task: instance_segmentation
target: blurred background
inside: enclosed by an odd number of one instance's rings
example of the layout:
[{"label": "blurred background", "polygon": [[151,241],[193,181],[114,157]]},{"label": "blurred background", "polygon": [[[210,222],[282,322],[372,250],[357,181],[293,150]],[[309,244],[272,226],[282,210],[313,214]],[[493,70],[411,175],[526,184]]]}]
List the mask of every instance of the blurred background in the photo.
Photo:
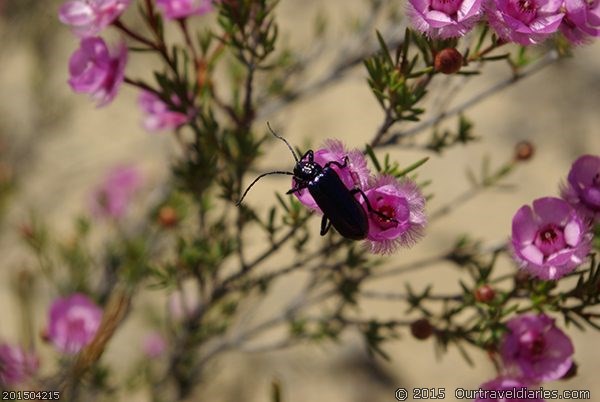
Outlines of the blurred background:
[{"label": "blurred background", "polygon": [[[98,110],[85,96],[72,93],[67,84],[67,63],[78,42],[56,18],[60,0],[0,0],[0,226],[0,340],[16,341],[20,330],[19,310],[14,291],[19,271],[34,267],[36,262],[19,239],[20,226],[33,214],[43,218],[59,237],[68,235],[74,217],[89,210],[90,192],[110,167],[128,162],[139,166],[146,178],[146,192],[157,186],[169,175],[169,162],[174,156],[174,140],[168,133],[150,134],[142,129],[136,91],[125,86],[111,105]],[[428,154],[432,158],[420,170],[420,178],[434,180],[429,190],[435,195],[427,208],[432,212],[469,188],[464,170],[470,166],[477,169],[486,155],[495,166],[511,158],[516,142],[526,139],[535,145],[535,156],[506,181],[510,186],[504,191],[493,190],[485,192],[429,226],[426,238],[411,250],[402,250],[389,258],[389,265],[404,265],[446,249],[464,232],[492,246],[508,239],[511,217],[520,206],[542,196],[555,195],[573,160],[583,153],[600,153],[600,43],[574,49],[574,57],[562,60],[471,108],[466,114],[475,124],[474,133],[482,139],[466,147],[456,146],[439,156],[412,148],[387,148],[393,158],[407,165]],[[228,353],[218,360],[200,388],[207,401],[266,401],[272,381],[281,383],[285,401],[393,401],[396,387],[446,388],[446,400],[454,400],[454,388],[475,388],[495,376],[494,368],[481,352],[473,350],[474,367],[469,365],[455,349],[438,356],[431,341],[417,341],[407,331],[402,338],[384,346],[392,361],[370,358],[358,336],[347,334],[341,342],[295,347],[289,350],[264,353]],[[374,134],[384,118],[367,85],[365,69],[360,64],[338,80],[268,117],[293,144],[317,144],[329,137],[341,138],[350,147],[362,147]],[[322,56],[306,74],[307,83],[324,72],[347,40],[348,33],[369,8],[363,0],[302,1],[282,0],[277,10],[283,42],[300,52],[314,50],[314,23],[325,15],[327,28]],[[597,332],[566,329],[574,341],[579,372],[572,380],[548,384],[551,389],[591,389],[593,401],[600,395],[600,386],[594,377],[600,366]],[[456,291],[461,273],[449,264],[440,264],[372,283],[372,290],[402,291],[407,281],[417,290],[431,282],[441,293]],[[102,359],[125,371],[131,368],[130,362],[140,356],[139,339],[144,321],[133,316],[121,328]],[[500,65],[486,68],[483,75],[469,79],[453,101],[455,105],[511,75],[509,69]],[[290,278],[256,311],[256,317],[269,317],[297,286],[298,278]],[[400,319],[406,312],[403,304],[367,301],[362,306],[364,315]],[[247,202],[271,204],[275,192],[287,191],[288,179],[273,179],[257,187]],[[49,302],[54,298],[39,282],[36,287],[33,321],[41,332]],[[158,60],[132,54],[127,72],[147,78]],[[282,165],[284,150],[274,142],[264,158],[265,167]],[[159,306],[150,291],[133,306],[145,309],[145,302]],[[43,373],[45,358],[52,359],[50,347],[41,345]],[[148,395],[138,391],[130,400],[148,400]],[[270,262],[274,267],[288,257],[284,254]],[[457,84],[440,78],[439,88]],[[514,268],[508,260],[502,263],[507,272]],[[433,89],[429,96],[435,102]]]}]

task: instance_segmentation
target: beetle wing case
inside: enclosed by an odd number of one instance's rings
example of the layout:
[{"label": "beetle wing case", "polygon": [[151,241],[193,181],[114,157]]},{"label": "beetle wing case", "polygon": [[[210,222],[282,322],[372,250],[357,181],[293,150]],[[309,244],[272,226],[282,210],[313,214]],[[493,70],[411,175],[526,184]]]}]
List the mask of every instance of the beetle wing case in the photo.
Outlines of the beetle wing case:
[{"label": "beetle wing case", "polygon": [[324,215],[331,223],[334,228],[344,237],[355,240],[361,240],[367,237],[369,227],[367,215],[363,207],[341,180],[335,171],[330,167],[325,167],[323,171],[308,184],[307,188]]}]

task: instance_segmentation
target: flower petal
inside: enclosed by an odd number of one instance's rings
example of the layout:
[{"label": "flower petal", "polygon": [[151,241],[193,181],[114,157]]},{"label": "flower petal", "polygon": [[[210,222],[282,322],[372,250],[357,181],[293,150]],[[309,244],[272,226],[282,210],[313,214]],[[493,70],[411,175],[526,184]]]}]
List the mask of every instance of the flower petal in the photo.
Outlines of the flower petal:
[{"label": "flower petal", "polygon": [[544,260],[544,256],[542,252],[534,245],[530,244],[519,250],[519,251],[523,258],[537,265],[542,265]]},{"label": "flower petal", "polygon": [[582,230],[580,223],[576,221],[571,221],[564,227],[564,237],[565,241],[569,246],[574,247],[580,243],[582,236]]},{"label": "flower petal", "polygon": [[534,217],[532,209],[527,205],[523,205],[517,212],[513,218],[512,225],[512,232],[513,240],[520,244],[530,244],[534,239],[538,229],[537,223]]},{"label": "flower petal", "polygon": [[539,219],[539,223],[545,223],[543,224],[553,223],[560,226],[564,225],[572,210],[572,209],[568,203],[561,199],[553,197],[544,197],[533,201],[533,209],[535,214]]}]

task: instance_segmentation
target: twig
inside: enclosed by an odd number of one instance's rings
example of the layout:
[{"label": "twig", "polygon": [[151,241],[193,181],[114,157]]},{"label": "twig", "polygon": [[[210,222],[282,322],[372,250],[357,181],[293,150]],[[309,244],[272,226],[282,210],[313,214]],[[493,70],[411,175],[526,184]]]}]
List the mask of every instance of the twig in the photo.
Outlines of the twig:
[{"label": "twig", "polygon": [[377,271],[372,273],[366,280],[370,280],[379,279],[409,272],[428,267],[427,268],[435,266],[435,262],[436,263],[443,261],[448,257],[448,253],[444,253],[439,255],[424,258],[424,259],[413,262],[393,268],[383,271]]},{"label": "twig", "polygon": [[114,26],[120,30],[125,34],[131,38],[155,50],[159,50],[160,46],[155,43],[149,39],[144,37],[128,28],[119,18],[113,22]]},{"label": "twig", "polygon": [[539,72],[559,59],[559,55],[557,51],[553,50],[547,53],[544,57],[520,73],[516,73],[509,78],[501,81],[476,95],[459,105],[444,112],[442,112],[416,126],[411,129],[391,135],[389,139],[379,144],[380,147],[395,145],[400,139],[411,137],[428,128],[448,118],[461,113],[498,92],[508,87],[525,78],[533,75]]},{"label": "twig", "polygon": [[335,290],[327,290],[308,300],[301,301],[295,300],[280,314],[270,319],[268,319],[245,331],[239,334],[232,339],[225,339],[220,341],[199,360],[192,370],[193,377],[197,376],[205,365],[215,356],[225,351],[240,347],[242,343],[263,332],[281,323],[290,319],[300,309],[305,308],[322,301],[335,294]]},{"label": "twig", "polygon": [[146,91],[150,92],[158,96],[163,96],[163,95],[159,90],[155,89],[149,85],[144,82],[140,80],[133,79],[125,76],[124,81],[127,84],[143,90]]},{"label": "twig", "polygon": [[198,67],[199,59],[197,51],[192,41],[187,24],[186,19],[178,19],[178,24],[181,30],[184,37],[185,42],[187,46],[190,50],[192,54],[194,61],[194,65],[196,68]]},{"label": "twig", "polygon": [[[393,293],[373,291],[363,291],[360,295],[365,298],[381,300],[394,301],[398,300],[403,301],[409,300],[410,298],[409,294],[399,293]],[[459,295],[427,295],[427,300],[444,301],[461,301],[463,296]]]},{"label": "twig", "polygon": [[239,350],[245,353],[262,353],[271,352],[283,349],[288,348],[298,343],[302,339],[298,338],[285,338],[283,339],[260,345],[241,347],[240,346]]},{"label": "twig", "polygon": [[[406,326],[410,326],[414,320],[388,320],[384,321],[382,320],[377,323],[383,327],[393,328],[391,327]],[[347,325],[362,326],[367,326],[371,324],[373,320],[371,319],[366,319],[362,320],[358,319],[350,319],[343,317],[338,318],[343,324]]]},{"label": "twig", "polygon": [[304,219],[302,220],[296,225],[289,230],[287,234],[277,241],[273,243],[270,247],[252,261],[246,264],[246,268],[235,273],[223,280],[223,285],[227,285],[240,277],[244,274],[255,268],[255,267],[268,258],[277,250],[290,239],[293,237],[297,230],[301,227],[304,222],[306,222],[311,215],[309,215]]},{"label": "twig", "polygon": [[244,113],[242,121],[244,128],[249,128],[251,124],[255,117],[255,111],[252,103],[253,95],[253,89],[254,75],[256,67],[254,63],[254,59],[247,62],[247,75],[245,83]]},{"label": "twig", "polygon": [[383,137],[388,131],[396,121],[392,116],[392,108],[391,106],[386,109],[384,121],[376,133],[373,139],[370,144],[371,147],[377,147]]},{"label": "twig", "polygon": [[[293,102],[322,91],[331,85],[341,80],[352,69],[362,64],[365,58],[378,50],[378,44],[374,43],[368,46],[361,43],[360,50],[353,54],[349,51],[343,52],[341,59],[330,69],[328,69],[329,73],[305,87],[292,92],[287,93],[281,98],[271,103],[266,104],[257,115],[257,119],[263,119],[276,113]],[[397,33],[405,30],[403,26],[401,30],[395,29],[389,33],[389,37],[401,37]],[[401,40],[395,40],[388,43],[389,48],[394,48],[402,44]],[[351,56],[345,56],[350,52]]]},{"label": "twig", "polygon": [[428,218],[429,223],[433,222],[454,210],[456,207],[461,205],[476,197],[479,194],[489,187],[483,186],[477,186],[475,187],[471,187],[466,190],[447,203],[440,207],[436,210],[431,213]]}]

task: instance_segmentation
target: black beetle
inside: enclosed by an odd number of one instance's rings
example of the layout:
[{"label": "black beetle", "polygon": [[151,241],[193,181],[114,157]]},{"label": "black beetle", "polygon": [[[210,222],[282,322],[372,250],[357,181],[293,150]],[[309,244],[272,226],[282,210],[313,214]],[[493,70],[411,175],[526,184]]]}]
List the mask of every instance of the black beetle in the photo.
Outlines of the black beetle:
[{"label": "black beetle", "polygon": [[368,199],[360,188],[348,189],[331,166],[334,165],[342,169],[346,167],[348,162],[348,157],[346,156],[343,164],[336,161],[329,161],[323,166],[314,161],[314,151],[308,150],[300,159],[286,140],[275,133],[267,122],[269,129],[274,136],[284,142],[292,153],[296,162],[293,172],[281,171],[268,172],[260,175],[249,185],[236,205],[239,206],[252,186],[263,177],[272,174],[283,174],[293,176],[297,185],[286,193],[290,194],[306,188],[312,196],[323,213],[320,235],[324,236],[332,225],[343,237],[355,240],[365,239],[368,233],[369,225],[367,214],[354,195],[358,193],[362,195],[369,211],[388,221],[399,223],[395,220],[373,209]]}]

